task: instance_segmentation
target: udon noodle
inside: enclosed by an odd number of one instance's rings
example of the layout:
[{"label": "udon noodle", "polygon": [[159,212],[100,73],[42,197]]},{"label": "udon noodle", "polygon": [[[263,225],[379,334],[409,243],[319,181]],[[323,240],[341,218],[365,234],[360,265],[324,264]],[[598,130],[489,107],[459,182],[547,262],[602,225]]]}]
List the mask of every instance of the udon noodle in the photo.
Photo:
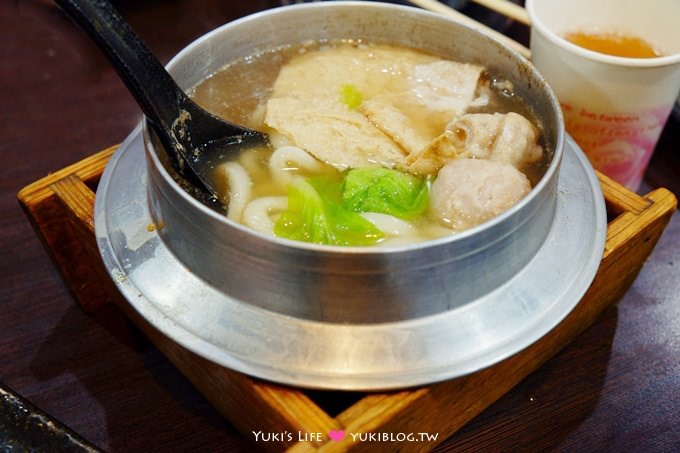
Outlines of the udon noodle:
[{"label": "udon noodle", "polygon": [[215,183],[222,191],[229,218],[264,234],[331,245],[391,245],[421,241],[454,234],[485,222],[515,205],[539,180],[549,160],[537,121],[521,100],[512,92],[512,84],[478,65],[455,62],[408,48],[348,41],[286,47],[257,55],[229,65],[197,86],[191,95],[207,109],[228,119],[269,133],[274,149],[246,149],[234,159],[220,164],[215,173]]}]

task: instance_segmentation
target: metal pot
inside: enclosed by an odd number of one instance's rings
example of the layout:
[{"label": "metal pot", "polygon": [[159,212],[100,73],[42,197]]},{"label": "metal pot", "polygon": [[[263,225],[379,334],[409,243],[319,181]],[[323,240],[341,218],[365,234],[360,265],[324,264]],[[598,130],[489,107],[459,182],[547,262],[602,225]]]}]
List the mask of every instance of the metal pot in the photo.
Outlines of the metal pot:
[{"label": "metal pot", "polygon": [[355,38],[414,46],[455,59],[483,64],[508,78],[540,119],[552,158],[548,171],[525,199],[502,215],[478,227],[445,239],[388,249],[323,247],[262,236],[215,213],[187,195],[166,171],[145,127],[133,131],[109,162],[96,191],[94,226],[100,253],[111,278],[134,310],[169,339],[214,363],[275,382],[314,388],[365,390],[401,388],[461,376],[496,363],[527,347],[551,330],[577,305],[598,270],[606,237],[606,210],[597,177],[584,154],[564,132],[559,106],[548,85],[526,60],[497,42],[451,20],[413,8],[373,2],[319,2],[266,11],[225,25],[188,46],[168,66],[182,87],[189,88],[230,61],[281,44],[324,38]]},{"label": "metal pot", "polygon": [[370,2],[327,2],[279,8],[258,13],[225,25],[202,37],[179,53],[167,66],[181,87],[188,89],[230,62],[262,50],[309,40],[347,38],[411,46],[459,61],[481,64],[506,77],[513,83],[517,94],[527,101],[541,122],[552,160],[546,173],[525,199],[508,211],[483,225],[449,237],[413,245],[384,248],[337,247],[308,244],[263,236],[214,212],[192,198],[175,183],[162,163],[146,127],[144,136],[149,178],[148,193],[152,217],[166,246],[191,272],[233,299],[292,317],[325,322],[362,324],[400,321],[441,313],[470,303],[501,286],[527,265],[542,245],[552,225],[555,210],[557,182],[565,135],[559,104],[546,83],[527,60],[500,43],[472,29],[440,16],[414,8]]}]

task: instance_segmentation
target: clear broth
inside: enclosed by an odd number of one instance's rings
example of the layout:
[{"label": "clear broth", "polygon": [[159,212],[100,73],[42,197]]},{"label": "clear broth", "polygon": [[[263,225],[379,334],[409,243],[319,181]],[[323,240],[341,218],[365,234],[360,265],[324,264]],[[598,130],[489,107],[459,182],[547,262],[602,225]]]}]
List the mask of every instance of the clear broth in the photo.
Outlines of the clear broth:
[{"label": "clear broth", "polygon": [[[292,46],[284,46],[256,54],[230,63],[198,84],[189,91],[190,96],[200,105],[212,113],[230,121],[258,130],[266,130],[261,113],[272,92],[272,88],[281,67],[298,54],[331,46],[348,44],[357,45],[366,45],[363,41],[345,40],[331,41],[309,42]],[[480,86],[488,86],[492,94],[489,104],[483,107],[470,108],[470,113],[501,113],[516,112],[527,118],[541,131],[541,124],[534,112],[528,107],[527,103],[513,92],[504,78],[486,71],[482,75]],[[538,141],[545,151],[543,160],[520,169],[529,179],[532,185],[536,184],[545,172],[552,158],[552,153],[548,146],[542,133]]]},{"label": "clear broth", "polygon": [[[263,115],[264,107],[272,92],[272,88],[278,76],[280,68],[296,55],[312,50],[317,50],[338,45],[367,45],[359,41],[343,41],[333,42],[315,42],[283,47],[263,52],[233,62],[204,80],[190,91],[192,98],[209,111],[230,121],[248,126],[253,129],[266,131]],[[469,110],[470,113],[501,113],[516,112],[528,119],[541,131],[540,123],[535,115],[523,100],[512,91],[512,85],[503,78],[485,71],[482,76],[479,86],[486,86],[491,94],[489,104]],[[271,180],[267,167],[272,150],[256,150],[250,149],[235,159],[246,167],[252,180],[252,198],[267,196],[281,196],[286,194]],[[552,158],[552,151],[548,147],[542,132],[539,138],[539,143],[545,151],[542,160],[528,165],[520,169],[534,186],[544,174]],[[416,225],[423,230],[422,241],[442,235],[436,228],[430,228],[434,233],[428,233],[429,224],[440,224],[435,221],[421,218]],[[215,180],[216,187],[228,193],[227,181],[221,176]],[[340,173],[328,164],[325,170],[327,174]]]}]

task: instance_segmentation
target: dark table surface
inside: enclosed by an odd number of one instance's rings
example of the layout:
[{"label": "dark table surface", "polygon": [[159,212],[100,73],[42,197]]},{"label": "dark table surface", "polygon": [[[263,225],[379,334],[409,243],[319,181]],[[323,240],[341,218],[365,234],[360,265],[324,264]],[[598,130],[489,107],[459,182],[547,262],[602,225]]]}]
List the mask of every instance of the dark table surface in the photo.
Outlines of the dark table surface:
[{"label": "dark table surface", "polygon": [[[124,316],[115,311],[104,317],[88,316],[75,304],[19,206],[15,196],[23,186],[124,139],[141,119],[140,111],[109,65],[82,33],[49,1],[5,0],[0,3],[0,147],[2,156],[0,210],[0,382],[67,426],[100,449],[111,451],[253,451],[252,439],[241,437]],[[640,275],[623,299],[577,340],[439,447],[437,451],[680,451],[680,219],[675,215]],[[163,62],[196,37],[234,18],[276,5],[273,1],[122,0],[114,3]],[[661,186],[680,194],[680,127],[676,119],[669,120],[640,192]]]}]

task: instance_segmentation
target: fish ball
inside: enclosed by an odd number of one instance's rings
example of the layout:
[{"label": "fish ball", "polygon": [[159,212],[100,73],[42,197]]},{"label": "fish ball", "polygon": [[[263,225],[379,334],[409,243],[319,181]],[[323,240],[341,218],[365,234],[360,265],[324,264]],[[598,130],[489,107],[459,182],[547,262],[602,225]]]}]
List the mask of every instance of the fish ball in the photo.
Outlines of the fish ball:
[{"label": "fish ball", "polygon": [[508,210],[526,195],[531,189],[530,182],[526,176],[509,163],[490,160],[459,158],[442,167],[432,185],[430,193],[430,211],[433,216],[456,231],[461,231],[478,225]]}]

